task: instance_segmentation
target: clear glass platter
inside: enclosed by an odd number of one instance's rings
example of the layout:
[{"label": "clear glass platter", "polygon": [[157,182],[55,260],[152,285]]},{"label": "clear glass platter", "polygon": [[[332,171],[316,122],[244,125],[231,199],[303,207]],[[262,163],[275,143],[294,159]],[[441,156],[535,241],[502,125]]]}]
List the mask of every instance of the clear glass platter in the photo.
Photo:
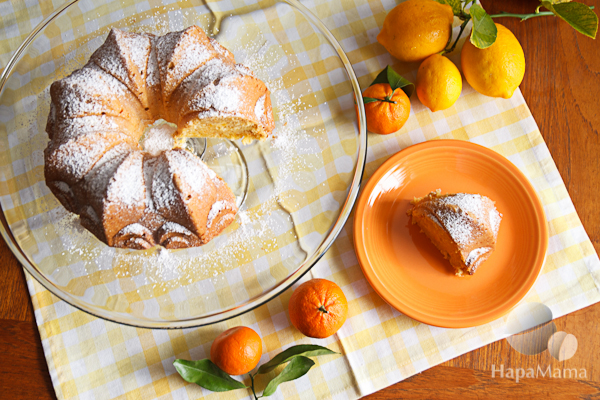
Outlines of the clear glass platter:
[{"label": "clear glass platter", "polygon": [[[85,312],[114,322],[148,328],[182,328],[211,324],[245,313],[281,294],[311,268],[329,248],[347,220],[357,196],[366,159],[367,139],[360,87],[346,55],[330,32],[309,10],[295,0],[248,5],[242,1],[193,2],[116,1],[109,3],[80,0],[68,2],[39,24],[12,57],[0,77],[0,145],[3,157],[0,167],[1,234],[24,268],[53,294]],[[106,246],[80,225],[78,217],[66,211],[45,185],[43,152],[49,140],[45,130],[49,107],[49,85],[84,65],[93,51],[99,47],[112,27],[160,35],[196,24],[234,53],[237,61],[246,64],[270,88],[276,127],[271,139],[249,144],[212,139],[189,145],[232,187],[241,207],[235,221],[219,236],[203,247],[168,251],[158,246],[147,250],[116,249]],[[355,97],[359,104],[355,112]]]}]

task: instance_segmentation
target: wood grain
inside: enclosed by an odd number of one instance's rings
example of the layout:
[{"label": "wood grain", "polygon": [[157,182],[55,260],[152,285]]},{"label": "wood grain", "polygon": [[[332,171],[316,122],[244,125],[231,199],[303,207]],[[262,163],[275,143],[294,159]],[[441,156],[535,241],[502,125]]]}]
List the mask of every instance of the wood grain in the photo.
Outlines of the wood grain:
[{"label": "wood grain", "polygon": [[1,319],[0,324],[0,399],[56,399],[43,351],[37,327],[34,321],[20,321]]},{"label": "wood grain", "polygon": [[[511,29],[523,46],[527,64],[526,73],[521,89],[562,176],[581,219],[597,251],[600,250],[600,214],[596,198],[600,190],[600,141],[598,135],[600,116],[598,100],[600,89],[600,54],[597,41],[583,37],[558,18],[542,17],[523,22],[507,18],[495,20]],[[505,339],[454,359],[371,395],[367,399],[451,399],[500,398],[504,399],[547,398],[573,399],[600,398],[600,303],[556,320],[557,330],[573,334],[578,340],[578,351],[572,359],[562,362],[553,359],[547,352],[534,356],[524,356],[512,349]],[[4,242],[0,240],[0,399],[55,399],[22,270]],[[517,382],[513,379],[491,377],[492,366],[508,368],[547,368],[586,368],[587,379],[530,378]],[[502,12],[531,13],[540,2],[533,0],[481,0],[483,6],[491,14]],[[586,1],[600,11],[600,0]]]},{"label": "wood grain", "polygon": [[[598,132],[600,125],[600,108],[598,98],[600,87],[600,56],[598,40],[593,40],[580,35],[563,21],[552,17],[539,17],[522,22],[514,18],[499,18],[494,21],[503,24],[515,34],[524,49],[526,61],[526,73],[520,88],[547,144],[587,232],[597,252],[600,250],[600,207],[595,199],[600,190],[600,143]],[[561,318],[555,321],[558,330],[574,334],[578,340],[579,349],[572,359],[562,362],[553,359],[547,352],[534,356],[522,355],[512,349],[506,340],[496,342],[452,360],[367,397],[369,399],[425,398],[429,399],[484,398],[587,398],[600,397],[598,390],[600,379],[600,322],[600,303]],[[574,381],[563,379],[529,379],[516,384],[514,379],[491,379],[492,366],[510,368],[570,368],[584,368],[587,372],[587,380]],[[535,0],[481,0],[482,5],[490,15],[503,11],[514,13],[532,13],[540,2]],[[584,2],[599,11],[600,0]]]},{"label": "wood grain", "polygon": [[20,321],[33,321],[33,309],[30,305],[29,297],[23,272],[17,260],[9,249],[4,240],[0,239],[0,320],[5,319],[10,319]]},{"label": "wood grain", "polygon": [[[515,18],[499,18],[494,21],[503,24],[513,32],[520,42],[525,52],[526,64],[525,76],[520,88],[547,144],[582,221],[596,250],[600,251],[600,214],[596,199],[600,186],[600,142],[599,138],[600,116],[598,100],[600,85],[600,61],[599,42],[579,34],[565,22],[556,17],[538,17],[522,22]],[[491,15],[503,11],[517,13],[532,13],[539,4],[538,0],[480,0],[483,6]],[[600,12],[600,0],[578,0],[595,7],[596,13]]]},{"label": "wood grain", "polygon": [[515,400],[542,398],[554,398],[563,400],[592,398],[600,396],[600,386],[597,382],[572,379],[533,378],[517,383],[512,379],[493,378],[486,372],[469,369],[444,366],[439,366],[407,379],[400,384],[394,385],[364,398],[371,400],[396,399],[441,399],[445,400],[492,399]]}]

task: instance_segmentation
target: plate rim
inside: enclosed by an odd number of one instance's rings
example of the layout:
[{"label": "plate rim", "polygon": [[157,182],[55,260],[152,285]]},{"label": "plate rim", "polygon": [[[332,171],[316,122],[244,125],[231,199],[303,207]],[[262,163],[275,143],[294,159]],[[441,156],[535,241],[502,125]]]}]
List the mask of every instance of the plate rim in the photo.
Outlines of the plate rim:
[{"label": "plate rim", "polygon": [[[401,313],[419,322],[443,328],[468,328],[482,325],[498,319],[507,314],[523,300],[530,292],[540,275],[546,260],[549,238],[547,221],[543,204],[540,199],[537,192],[525,174],[508,159],[499,153],[487,147],[468,141],[456,139],[435,139],[411,145],[393,154],[376,169],[363,187],[356,205],[353,230],[353,242],[357,259],[363,274],[375,292],[389,305]],[[513,296],[503,304],[509,304],[509,308],[498,307],[497,310],[481,316],[472,316],[463,320],[441,319],[415,312],[413,308],[403,302],[396,302],[391,295],[380,282],[368,260],[367,251],[362,239],[362,230],[365,211],[370,196],[376,185],[387,172],[407,157],[415,153],[448,146],[464,149],[473,150],[502,163],[515,177],[528,193],[539,223],[541,244],[536,255],[536,260],[530,270],[534,272],[516,292],[517,298]],[[522,295],[518,295],[518,291],[522,291]]]}]

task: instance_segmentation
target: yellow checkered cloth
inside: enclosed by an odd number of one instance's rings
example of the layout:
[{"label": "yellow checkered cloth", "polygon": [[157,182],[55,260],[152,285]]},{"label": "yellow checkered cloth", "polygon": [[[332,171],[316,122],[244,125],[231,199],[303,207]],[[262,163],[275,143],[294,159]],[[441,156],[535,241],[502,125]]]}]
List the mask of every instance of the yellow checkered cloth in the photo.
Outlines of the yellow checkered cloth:
[{"label": "yellow checkered cloth", "polygon": [[[58,399],[155,399],[250,398],[250,392],[242,390],[225,393],[214,393],[183,381],[172,366],[174,358],[199,359],[208,357],[212,340],[228,327],[243,325],[253,328],[264,339],[261,364],[291,345],[313,343],[326,346],[342,355],[316,358],[317,365],[303,378],[280,386],[273,398],[357,398],[381,389],[426,369],[506,336],[503,319],[475,328],[455,330],[438,328],[418,323],[394,310],[375,294],[363,276],[352,248],[352,217],[329,251],[302,281],[317,277],[333,280],[341,286],[349,301],[349,319],[336,335],[324,340],[312,340],[302,335],[290,324],[287,305],[292,289],[257,309],[223,323],[201,328],[178,330],[153,330],[134,328],[107,322],[75,309],[52,295],[29,276],[28,283],[43,346]],[[433,114],[413,96],[411,113],[407,123],[398,133],[386,136],[370,135],[365,180],[391,155],[413,144],[437,138],[468,140],[491,148],[509,159],[524,172],[536,189],[544,205],[550,231],[547,260],[542,273],[526,300],[545,303],[556,318],[599,301],[600,262],[579,219],[558,171],[519,90],[508,100],[484,97],[465,84],[461,97],[452,108]],[[389,0],[369,0],[343,1],[312,0],[302,2],[319,17],[341,43],[364,89],[381,69],[396,62],[375,40],[386,14],[397,3]],[[0,68],[4,68],[12,54],[37,24],[61,4],[60,0],[14,0],[0,2]],[[119,18],[119,11],[132,6],[141,12],[166,3],[188,8],[190,1],[118,1],[80,0],[81,13],[93,8],[99,17]],[[19,221],[24,210],[9,207],[18,196],[22,200],[32,194],[17,190],[24,166],[13,163],[14,176],[0,176],[0,200],[10,222]],[[244,0],[220,1],[221,10],[244,8],[262,22],[260,11]],[[5,134],[16,116],[0,103],[0,134]],[[11,162],[15,149],[0,148],[2,167]],[[414,82],[416,72],[396,63],[396,70]],[[57,26],[56,36],[68,41],[70,27]],[[73,15],[74,24],[94,24],[94,18]],[[334,85],[325,74],[318,77],[321,87]],[[277,33],[287,29],[273,19],[271,27]],[[325,98],[335,100],[337,95],[331,90]],[[263,377],[258,378],[257,387],[264,387]],[[21,79],[28,79],[26,71],[19,71]],[[318,74],[320,65],[312,65]]]}]

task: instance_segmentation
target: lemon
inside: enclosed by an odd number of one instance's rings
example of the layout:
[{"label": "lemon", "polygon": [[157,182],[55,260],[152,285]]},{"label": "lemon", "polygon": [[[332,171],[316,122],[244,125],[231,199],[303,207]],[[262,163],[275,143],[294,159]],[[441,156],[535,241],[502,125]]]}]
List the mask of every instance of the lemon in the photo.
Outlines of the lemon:
[{"label": "lemon", "polygon": [[398,5],[387,14],[381,31],[377,37],[378,42],[383,45],[390,54],[399,60],[405,62],[414,62],[423,60],[433,54],[438,53],[444,49],[451,35],[452,25],[454,19],[452,8],[448,5],[443,5],[432,0],[409,0]]},{"label": "lemon", "polygon": [[419,100],[433,112],[446,109],[453,105],[459,97],[462,90],[462,77],[457,67],[447,58],[438,54],[434,54],[423,61],[418,70],[416,84],[416,92]]},{"label": "lemon", "polygon": [[525,59],[523,50],[517,39],[510,30],[500,24],[496,24],[497,30],[497,38],[493,45],[485,49],[479,49],[467,40],[464,45],[461,54],[462,69],[468,83],[479,93],[492,97],[510,98],[523,79],[525,68]]}]

